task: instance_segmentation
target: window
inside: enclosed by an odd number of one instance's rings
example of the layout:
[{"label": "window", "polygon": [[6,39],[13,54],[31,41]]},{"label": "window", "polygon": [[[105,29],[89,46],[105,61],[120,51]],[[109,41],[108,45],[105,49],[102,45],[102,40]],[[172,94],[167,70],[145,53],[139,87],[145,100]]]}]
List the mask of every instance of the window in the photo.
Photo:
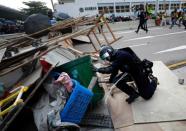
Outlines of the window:
[{"label": "window", "polygon": [[175,9],[179,9],[179,3],[172,3],[171,5],[171,9],[174,10]]},{"label": "window", "polygon": [[182,3],[181,7],[182,9],[186,8],[186,3]]},{"label": "window", "polygon": [[97,10],[96,9],[98,8],[94,7],[85,7],[85,11]]},{"label": "window", "polygon": [[109,6],[109,11],[110,13],[114,13],[114,7],[113,6]]},{"label": "window", "polygon": [[135,5],[135,9],[136,11],[140,9],[140,5]]},{"label": "window", "polygon": [[100,15],[103,11],[103,7],[98,7],[98,11]]},{"label": "window", "polygon": [[123,11],[128,12],[130,11],[130,9],[129,5],[126,5],[125,8],[126,9]]},{"label": "window", "polygon": [[100,15],[103,11],[106,13],[113,13],[114,11],[114,7],[112,6],[104,6],[102,7],[98,7],[98,11]]},{"label": "window", "polygon": [[159,4],[159,10],[164,10],[164,5],[163,4]]},{"label": "window", "polygon": [[129,6],[130,5],[124,5],[120,6],[116,6],[116,11],[117,13],[128,12],[130,11]]},{"label": "window", "polygon": [[169,8],[169,4],[166,4],[166,10],[170,9]]},{"label": "window", "polygon": [[159,4],[159,10],[166,10],[164,9],[168,10],[169,8],[169,4]]},{"label": "window", "polygon": [[74,3],[76,1],[74,0],[58,0],[59,5],[60,4],[69,3]]}]

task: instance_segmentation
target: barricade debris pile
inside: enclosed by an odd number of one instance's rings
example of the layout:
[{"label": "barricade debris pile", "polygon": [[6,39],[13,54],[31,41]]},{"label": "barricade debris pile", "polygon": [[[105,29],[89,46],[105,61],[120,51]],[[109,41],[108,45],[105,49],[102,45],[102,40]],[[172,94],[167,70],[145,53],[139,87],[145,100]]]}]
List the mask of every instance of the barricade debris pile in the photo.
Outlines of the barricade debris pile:
[{"label": "barricade debris pile", "polygon": [[[48,28],[29,35],[25,34],[20,34],[3,36],[0,42],[0,129],[4,130],[9,129],[13,129],[13,124],[26,109],[26,107],[33,107],[34,118],[38,129],[41,130],[46,130],[47,122],[52,128],[58,125],[65,127],[79,128],[78,124],[81,120],[84,114],[92,97],[92,92],[88,90],[87,98],[86,104],[82,104],[86,107],[80,106],[83,108],[84,112],[82,112],[78,122],[70,122],[70,121],[62,123],[57,120],[61,120],[59,113],[65,106],[67,100],[70,100],[74,90],[72,86],[74,82],[79,85],[77,80],[73,80],[66,74],[62,74],[59,76],[60,71],[56,74],[54,71],[56,67],[81,57],[88,55],[90,55],[92,59],[97,60],[98,58],[97,52],[102,44],[111,44],[120,39],[121,38],[116,38],[102,14],[99,18],[92,17],[86,18],[88,17],[70,18],[58,23]],[[78,50],[75,48],[77,41],[82,42],[89,43],[93,49],[92,51]],[[104,25],[108,29],[107,33],[111,33],[111,37],[107,38],[104,31],[100,29],[100,19],[104,20]],[[64,30],[71,27],[72,32],[65,33]],[[85,88],[83,84],[80,91]],[[100,35],[96,34],[99,32],[98,29],[100,30]],[[101,35],[104,39],[99,39]],[[60,116],[64,116],[62,112]],[[57,77],[57,80],[53,80]],[[73,99],[76,99],[75,95]],[[38,103],[34,100],[38,100]],[[42,35],[47,33],[47,35]],[[43,86],[45,90],[42,89]],[[73,103],[75,103],[72,99]]]}]

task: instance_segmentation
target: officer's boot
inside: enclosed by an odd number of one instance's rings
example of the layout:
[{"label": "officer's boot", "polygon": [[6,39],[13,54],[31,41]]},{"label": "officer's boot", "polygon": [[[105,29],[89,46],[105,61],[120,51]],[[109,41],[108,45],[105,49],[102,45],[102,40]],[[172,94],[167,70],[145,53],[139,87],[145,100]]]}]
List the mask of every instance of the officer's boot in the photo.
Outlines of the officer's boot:
[{"label": "officer's boot", "polygon": [[121,81],[121,82],[117,84],[117,87],[124,92],[129,96],[126,100],[126,102],[130,103],[129,104],[133,102],[139,95],[138,94],[133,88],[134,87],[131,87],[124,82]]},{"label": "officer's boot", "polygon": [[133,93],[133,94],[129,96],[126,100],[126,103],[127,101],[129,105],[130,104],[135,101],[135,99],[139,97],[140,96],[136,93]]}]

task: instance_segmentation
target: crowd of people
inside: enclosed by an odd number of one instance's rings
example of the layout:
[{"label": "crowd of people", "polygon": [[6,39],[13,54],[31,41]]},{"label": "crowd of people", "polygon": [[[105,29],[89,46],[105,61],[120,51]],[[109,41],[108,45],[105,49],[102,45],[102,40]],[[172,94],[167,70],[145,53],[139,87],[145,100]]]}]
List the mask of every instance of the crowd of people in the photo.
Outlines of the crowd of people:
[{"label": "crowd of people", "polygon": [[[171,12],[170,17],[167,15],[166,10],[165,12],[161,12],[157,14],[155,23],[159,26],[163,26],[170,25],[170,29],[172,29],[173,26],[176,25],[179,27],[181,27],[183,25],[186,30],[186,10],[182,10],[178,11],[177,10],[176,8],[175,10]],[[138,33],[139,31],[139,29],[143,29],[147,34],[148,30],[147,25],[147,21],[151,16],[151,15],[146,8],[146,10],[145,10],[142,5],[138,12],[139,24],[136,31],[134,32]]]},{"label": "crowd of people", "polygon": [[106,18],[107,21],[111,23],[119,22],[130,21],[132,20],[130,16],[125,16],[127,17],[121,16],[115,16],[113,13],[111,16]]},{"label": "crowd of people", "polygon": [[170,28],[171,30],[174,25],[178,25],[180,28],[182,23],[183,24],[186,30],[186,11],[180,11],[178,12],[176,8],[172,13],[171,11],[171,24]]},{"label": "crowd of people", "polygon": [[176,8],[175,10],[171,12],[170,16],[168,16],[166,12],[159,12],[157,15],[156,20],[159,21],[156,25],[163,26],[165,26],[170,25],[170,29],[173,29],[171,28],[175,26],[173,25],[178,25],[176,26],[181,27],[183,25],[185,28],[186,30],[186,10],[182,10],[178,11]]},{"label": "crowd of people", "polygon": [[24,31],[23,23],[19,22],[12,21],[10,20],[0,19],[0,34],[8,34],[22,32]]}]

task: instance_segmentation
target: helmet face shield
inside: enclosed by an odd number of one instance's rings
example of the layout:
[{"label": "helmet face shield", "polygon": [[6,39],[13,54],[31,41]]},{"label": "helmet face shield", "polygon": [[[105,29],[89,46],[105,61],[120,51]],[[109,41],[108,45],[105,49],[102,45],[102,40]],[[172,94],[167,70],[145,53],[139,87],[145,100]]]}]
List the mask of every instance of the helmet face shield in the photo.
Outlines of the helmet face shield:
[{"label": "helmet face shield", "polygon": [[114,50],[111,46],[105,45],[103,46],[102,46],[100,50],[99,55],[102,60],[111,61],[112,56],[114,52]]},{"label": "helmet face shield", "polygon": [[99,57],[103,60],[109,60],[110,58],[110,56],[108,52],[106,52],[101,56]]}]

